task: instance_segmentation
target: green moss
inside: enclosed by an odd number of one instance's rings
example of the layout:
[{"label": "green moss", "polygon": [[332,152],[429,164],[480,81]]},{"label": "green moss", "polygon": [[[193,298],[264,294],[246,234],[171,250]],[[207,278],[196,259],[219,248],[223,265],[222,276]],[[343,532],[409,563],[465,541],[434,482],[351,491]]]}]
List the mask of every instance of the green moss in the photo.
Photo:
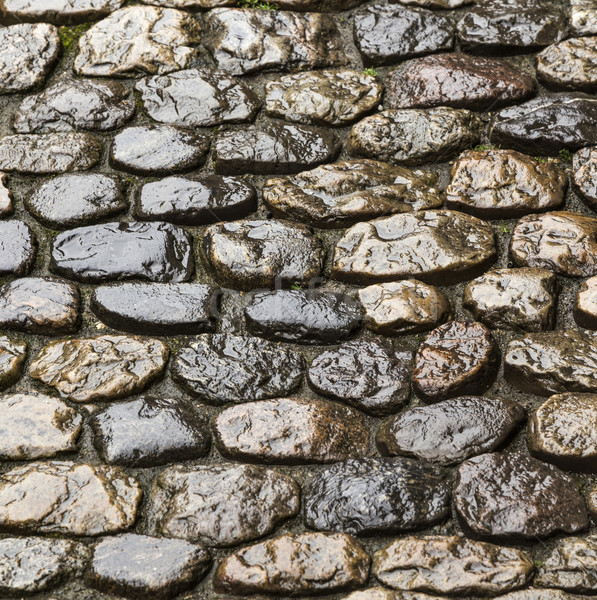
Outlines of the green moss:
[{"label": "green moss", "polygon": [[572,156],[569,150],[565,149],[561,149],[558,154],[561,159],[565,162],[570,163],[572,162]]},{"label": "green moss", "polygon": [[505,224],[503,220],[501,220],[499,225],[499,229],[501,233],[508,234],[512,233],[512,230]]},{"label": "green moss", "polygon": [[494,146],[490,145],[477,145],[472,148],[475,151],[486,151],[494,149]]},{"label": "green moss", "polygon": [[303,287],[299,284],[293,284],[290,286],[292,290],[301,290],[302,288]]},{"label": "green moss", "polygon": [[75,45],[83,34],[91,27],[92,23],[86,23],[74,26],[61,26],[58,30],[63,49],[65,53],[69,52]]},{"label": "green moss", "polygon": [[363,70],[363,73],[371,76],[376,77],[378,73],[376,69],[372,68],[368,68]]},{"label": "green moss", "polygon": [[540,163],[544,163],[548,162],[547,158],[537,156],[533,158]]},{"label": "green moss", "polygon": [[237,6],[244,8],[249,8],[261,10],[279,10],[279,6],[273,3],[269,2],[264,2],[260,0],[239,0]]},{"label": "green moss", "polygon": [[540,560],[535,560],[534,563],[535,567],[539,568],[543,566],[543,562]]}]

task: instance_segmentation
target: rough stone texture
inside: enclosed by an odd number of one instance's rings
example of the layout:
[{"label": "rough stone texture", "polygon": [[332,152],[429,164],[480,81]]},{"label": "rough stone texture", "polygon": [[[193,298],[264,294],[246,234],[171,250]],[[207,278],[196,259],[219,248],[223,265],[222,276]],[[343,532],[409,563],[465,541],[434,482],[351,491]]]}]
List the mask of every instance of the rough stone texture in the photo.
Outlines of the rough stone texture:
[{"label": "rough stone texture", "polygon": [[92,26],[79,40],[78,52],[74,64],[74,69],[77,74],[85,76],[105,76],[138,77],[139,73],[162,74],[183,69],[190,65],[196,54],[194,47],[200,40],[200,26],[198,21],[188,13],[172,9],[143,6],[130,6],[115,11],[106,18]]},{"label": "rough stone texture", "polygon": [[446,480],[446,474],[438,468],[405,458],[361,458],[338,463],[319,472],[305,488],[303,502],[305,523],[308,527],[321,530],[363,534],[389,533],[424,527],[443,519],[449,513],[450,489]]},{"label": "rough stone texture", "polygon": [[175,176],[144,184],[136,199],[134,209],[136,218],[140,220],[162,220],[183,225],[205,225],[222,220],[229,221],[244,217],[257,209],[257,196],[254,186],[238,177],[227,177],[211,174],[202,174],[191,177]]},{"label": "rough stone texture", "polygon": [[471,396],[466,396],[447,400],[431,406],[415,406],[383,422],[377,433],[376,441],[381,454],[390,456],[403,455],[442,465],[456,464],[470,457],[498,449],[515,433],[526,420],[526,413],[522,406],[509,400],[495,399]]},{"label": "rough stone texture", "polygon": [[383,583],[391,587],[403,590],[471,596],[483,596],[499,594],[521,587],[530,580],[533,570],[533,564],[530,557],[521,551],[513,548],[501,548],[495,545],[466,539],[455,536],[429,536],[417,537],[409,536],[393,542],[374,553],[373,561],[373,573]]},{"label": "rough stone texture", "polygon": [[71,79],[58,82],[38,94],[26,97],[20,104],[13,117],[13,129],[19,133],[38,133],[65,132],[79,130],[94,130],[105,131],[120,127],[133,117],[135,110],[135,100],[127,98],[131,91],[118,82],[97,82],[86,80]]},{"label": "rough stone texture", "polygon": [[223,410],[213,421],[214,440],[221,454],[229,458],[270,463],[302,464],[335,462],[367,453],[369,436],[364,416],[349,408],[328,401],[281,398],[246,403]]},{"label": "rough stone texture", "polygon": [[192,275],[194,268],[192,253],[192,239],[190,234],[178,227],[163,222],[147,223],[129,223],[116,222],[68,230],[58,235],[52,241],[50,269],[54,272],[80,281],[95,282],[136,278],[156,282],[180,282],[188,280]]},{"label": "rough stone texture", "polygon": [[46,344],[29,367],[29,375],[56,389],[61,396],[75,402],[105,401],[124,397],[140,391],[163,371],[169,355],[168,347],[162,342],[154,339],[129,336],[106,335],[84,339],[57,340]]},{"label": "rough stone texture", "polygon": [[0,172],[0,218],[3,218],[13,213],[13,200],[12,193],[7,184],[7,180],[8,178],[6,174]]},{"label": "rough stone texture", "polygon": [[574,154],[572,163],[573,173],[571,180],[574,191],[597,213],[597,147],[591,148],[584,148]]},{"label": "rough stone texture", "polygon": [[157,534],[203,542],[212,546],[230,546],[258,538],[272,531],[279,522],[296,515],[299,509],[299,487],[293,479],[274,470],[251,465],[219,465],[189,467],[173,466],[161,472],[154,482],[150,496],[150,511],[154,528]]},{"label": "rough stone texture", "polygon": [[31,462],[0,475],[0,530],[24,533],[46,533],[68,535],[92,536],[112,533],[126,529],[133,525],[142,492],[136,480],[117,468],[104,466],[95,466],[64,461]]},{"label": "rough stone texture", "polygon": [[288,348],[261,339],[223,334],[204,334],[196,337],[194,341],[179,351],[172,363],[172,378],[189,393],[208,403],[218,405],[230,402],[243,402],[281,396],[294,390],[300,385],[302,379],[304,364],[302,356]]},{"label": "rough stone texture", "polygon": [[198,10],[214,8],[225,6],[234,6],[235,4],[234,0],[144,0],[146,1],[143,3],[157,6],[187,10]]},{"label": "rough stone texture", "polygon": [[171,462],[198,458],[208,453],[210,442],[210,438],[203,417],[183,402],[171,399],[153,398],[141,398],[136,400],[115,404],[98,413],[94,413],[89,422],[94,433],[96,447],[105,463],[135,467],[150,467]]},{"label": "rough stone texture", "polygon": [[423,10],[411,9],[393,5],[372,5],[357,11],[354,18],[354,38],[365,65],[375,65],[394,64],[406,58],[444,50],[450,50],[454,43],[454,25],[451,19]]},{"label": "rough stone texture", "polygon": [[230,130],[220,133],[215,142],[215,169],[217,173],[232,174],[281,174],[296,173],[332,161],[340,151],[340,145],[332,131],[304,125],[288,125],[277,122],[241,130]]},{"label": "rough stone texture", "polygon": [[573,311],[575,321],[582,327],[590,329],[597,329],[597,277],[593,277],[582,283],[578,291],[575,301]]},{"label": "rough stone texture", "polygon": [[91,310],[104,322],[112,328],[133,333],[156,335],[189,334],[206,332],[213,329],[215,325],[219,295],[216,289],[208,285],[195,283],[169,284],[150,284],[126,283],[112,286],[103,286],[96,288],[91,299]]},{"label": "rough stone texture", "polygon": [[343,598],[343,600],[450,600],[446,597],[442,596],[440,597],[435,595],[431,596],[423,593],[395,591],[380,587],[375,587],[360,591],[356,591]]},{"label": "rough stone texture", "polygon": [[339,292],[325,292],[317,290],[277,290],[254,293],[244,311],[248,331],[254,335],[275,340],[308,344],[329,344],[339,342],[349,337],[359,329],[362,323],[363,315],[359,302],[352,297]]},{"label": "rough stone texture", "polygon": [[490,130],[490,139],[492,143],[512,148],[535,155],[540,154],[557,155],[562,148],[573,150],[592,144],[597,138],[597,98],[588,94],[563,92],[543,95],[515,107],[503,109],[494,116]]},{"label": "rough stone texture", "polygon": [[4,395],[0,399],[0,457],[4,460],[26,460],[53,457],[62,452],[70,452],[77,450],[77,439],[80,433],[83,420],[80,414],[60,400],[36,393]]},{"label": "rough stone texture", "polygon": [[573,596],[568,594],[560,590],[552,589],[546,589],[532,588],[533,587],[525,589],[511,592],[500,597],[503,600],[583,600],[583,597]]},{"label": "rough stone texture", "polygon": [[140,93],[144,108],[151,117],[158,122],[191,127],[202,127],[218,125],[225,123],[239,123],[253,120],[261,105],[261,100],[251,88],[240,81],[229,76],[226,72],[209,69],[188,69],[170,74],[145,78],[140,80],[135,87]]},{"label": "rough stone texture", "polygon": [[536,333],[528,334],[520,339],[512,341],[508,344],[504,358],[504,375],[507,381],[524,391],[538,395],[549,396],[553,393],[570,392],[597,392],[597,380],[595,376],[597,361],[597,345],[595,338],[581,332],[572,330]]},{"label": "rough stone texture", "polygon": [[361,221],[390,214],[437,208],[442,205],[443,199],[435,186],[437,179],[434,175],[370,160],[354,160],[327,164],[299,174],[267,180],[263,188],[263,200],[275,216],[325,228],[345,227]]},{"label": "rough stone texture", "polygon": [[572,533],[585,529],[588,524],[586,508],[576,480],[555,467],[519,453],[491,453],[469,459],[460,466],[454,496],[454,505],[456,514],[464,527],[476,535],[495,538],[510,542],[521,541],[533,541],[559,532]]},{"label": "rough stone texture", "polygon": [[446,205],[450,208],[463,211],[482,218],[511,218],[523,215],[557,208],[563,204],[568,183],[565,172],[553,163],[539,162],[534,158],[511,150],[490,149],[477,151],[473,150],[465,151],[454,164],[451,170],[451,180],[446,190]]},{"label": "rough stone texture", "polygon": [[24,222],[17,220],[0,222],[0,275],[13,275],[20,276],[27,275],[31,269],[35,261],[37,250],[37,242],[34,234],[30,227]]},{"label": "rough stone texture", "polygon": [[113,538],[107,538],[95,546],[93,557],[86,578],[88,584],[106,593],[124,595],[130,598],[168,600],[175,595],[191,588],[200,580],[210,565],[210,558],[208,552],[200,546],[181,540],[165,539],[133,534],[122,534]]},{"label": "rough stone texture", "polygon": [[378,114],[365,118],[352,127],[346,142],[346,149],[351,156],[377,159],[396,164],[416,165],[428,162],[441,162],[476,144],[479,140],[481,125],[479,118],[468,110],[445,107],[439,107],[430,109],[411,109],[384,111]]},{"label": "rough stone texture", "polygon": [[570,7],[569,12],[570,24],[571,32],[576,35],[597,35],[597,0],[569,0]]},{"label": "rough stone texture", "polygon": [[412,365],[412,352],[404,348],[395,349],[385,340],[370,339],[345,343],[335,350],[329,350],[320,354],[312,361],[307,374],[308,385],[319,394],[347,403],[375,416],[380,416],[394,413],[407,402],[410,394],[410,380]]},{"label": "rough stone texture", "polygon": [[448,53],[406,61],[389,74],[388,107],[397,109],[447,106],[477,110],[492,110],[502,106],[526,100],[536,92],[536,83],[534,78],[504,60],[470,56],[464,54]]},{"label": "rough stone texture", "polygon": [[121,6],[125,0],[0,0],[0,23],[11,23],[34,22],[38,21],[59,24],[71,24],[93,20],[107,15]]},{"label": "rough stone texture", "polygon": [[215,590],[222,593],[243,594],[263,593],[268,594],[296,594],[332,593],[351,589],[362,586],[367,580],[369,571],[370,557],[351,537],[344,534],[307,533],[297,534],[290,533],[239,550],[222,561],[215,573],[214,584]]},{"label": "rough stone texture", "polygon": [[278,220],[242,220],[229,223],[219,223],[207,227],[201,245],[203,255],[219,284],[243,290],[275,287],[279,283],[306,285],[319,276],[323,265],[323,252],[321,240],[315,237],[309,227]]},{"label": "rough stone texture", "polygon": [[465,5],[470,4],[473,0],[396,0],[404,5],[412,5],[432,9],[445,9],[458,8]]},{"label": "rough stone texture", "polygon": [[21,375],[26,357],[27,351],[27,344],[19,340],[14,340],[5,336],[0,336],[0,390],[8,387],[18,380]]},{"label": "rough stone texture", "polygon": [[21,23],[0,29],[0,95],[26,91],[43,83],[59,56],[61,45],[56,27],[45,23],[35,24],[28,24]]},{"label": "rough stone texture", "polygon": [[71,283],[45,277],[35,277],[9,282],[0,288],[0,328],[46,335],[57,335],[77,331],[80,319],[80,299],[78,289]]},{"label": "rough stone texture", "polygon": [[150,125],[126,128],[114,137],[110,150],[110,163],[114,168],[141,175],[166,175],[176,172],[189,171],[199,166],[204,160],[209,148],[210,141],[207,135],[167,125]]},{"label": "rough stone texture", "polygon": [[58,176],[44,182],[35,188],[33,192],[25,197],[25,205],[28,211],[38,220],[48,227],[55,229],[68,228],[93,223],[123,212],[127,206],[122,185],[116,177],[99,173],[70,173]]},{"label": "rough stone texture", "polygon": [[51,133],[43,135],[22,134],[5,136],[0,139],[0,169],[7,171],[15,171],[20,173],[42,175],[88,170],[99,162],[103,151],[102,145],[99,139],[87,133]]},{"label": "rough stone texture", "polygon": [[367,328],[380,334],[390,336],[408,335],[432,329],[450,317],[452,310],[448,299],[438,288],[413,279],[396,282],[391,282],[373,285],[358,290],[357,295],[365,312],[364,320]]},{"label": "rough stone texture", "polygon": [[447,284],[469,278],[484,270],[495,261],[496,255],[493,232],[488,224],[476,218],[455,211],[439,210],[428,210],[380,218],[368,223],[360,223],[349,228],[335,246],[332,267],[332,277],[352,283],[366,284],[415,277],[435,283]]},{"label": "rough stone texture", "polygon": [[471,311],[475,319],[492,328],[520,331],[538,331],[554,328],[558,284],[554,274],[544,269],[523,267],[515,269],[498,269],[490,271],[466,285],[463,297],[463,306]]},{"label": "rough stone texture", "polygon": [[204,19],[205,33],[203,37],[203,43],[212,56],[218,67],[234,75],[248,74],[264,70],[304,70],[327,67],[341,66],[346,64],[341,37],[331,17],[320,13],[301,13],[281,11],[247,10],[232,8],[217,8],[207,13]]}]

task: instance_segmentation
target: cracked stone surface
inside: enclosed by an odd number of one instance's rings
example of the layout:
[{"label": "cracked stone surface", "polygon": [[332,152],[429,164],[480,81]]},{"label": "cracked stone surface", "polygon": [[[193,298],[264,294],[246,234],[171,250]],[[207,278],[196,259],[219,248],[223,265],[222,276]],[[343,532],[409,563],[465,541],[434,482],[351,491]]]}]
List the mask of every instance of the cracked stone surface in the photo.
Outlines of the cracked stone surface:
[{"label": "cracked stone surface", "polygon": [[591,148],[584,148],[573,155],[573,160],[572,164],[573,168],[572,185],[575,191],[593,210],[597,210],[597,147]]},{"label": "cracked stone surface", "polygon": [[597,8],[597,4],[596,0],[570,0],[570,7],[569,11],[570,25],[572,32],[577,35],[593,35],[597,34],[597,12],[595,12]]},{"label": "cracked stone surface", "polygon": [[27,354],[27,345],[25,342],[4,336],[0,336],[0,389],[7,388],[18,380],[23,370],[25,361]]},{"label": "cracked stone surface", "polygon": [[106,16],[111,12],[121,7],[125,0],[1,0],[0,5],[0,22],[5,23],[40,22],[71,25],[75,23],[84,22]]},{"label": "cracked stone surface", "polygon": [[573,312],[574,318],[578,325],[585,328],[592,329],[597,329],[597,277],[592,277],[581,284],[576,297]]},{"label": "cracked stone surface", "polygon": [[0,275],[9,275],[23,276],[28,274],[32,267],[35,261],[37,252],[37,240],[32,230],[25,222],[18,220],[0,222]]}]

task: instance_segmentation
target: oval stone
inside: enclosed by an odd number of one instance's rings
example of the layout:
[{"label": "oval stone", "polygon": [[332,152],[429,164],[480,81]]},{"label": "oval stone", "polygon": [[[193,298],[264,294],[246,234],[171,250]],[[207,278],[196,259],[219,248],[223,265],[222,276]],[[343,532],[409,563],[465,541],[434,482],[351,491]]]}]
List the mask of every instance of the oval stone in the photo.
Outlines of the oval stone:
[{"label": "oval stone", "polygon": [[0,221],[0,275],[11,275],[22,276],[28,274],[34,264],[37,252],[37,240],[31,228],[25,222],[18,220]]},{"label": "oval stone", "polygon": [[7,180],[8,178],[6,174],[0,172],[0,218],[4,218],[8,216],[13,213],[14,209],[13,202],[13,195],[7,184]]},{"label": "oval stone", "polygon": [[50,23],[70,25],[81,22],[87,22],[107,15],[121,6],[125,0],[53,0],[49,3],[44,0],[0,0],[0,19],[2,23],[11,23],[34,22],[38,21]]},{"label": "oval stone", "polygon": [[572,183],[573,189],[588,205],[592,209],[597,212],[597,147],[583,148],[573,155],[572,169],[573,167]]},{"label": "oval stone", "polygon": [[570,0],[569,5],[570,5],[569,12],[570,24],[571,32],[575,35],[597,35],[597,0]]},{"label": "oval stone", "polygon": [[573,312],[576,323],[581,327],[592,329],[597,329],[597,277],[592,277],[581,284],[575,300]]},{"label": "oval stone", "polygon": [[27,344],[19,340],[14,340],[5,336],[0,336],[0,389],[7,388],[18,380],[22,373],[27,354]]}]

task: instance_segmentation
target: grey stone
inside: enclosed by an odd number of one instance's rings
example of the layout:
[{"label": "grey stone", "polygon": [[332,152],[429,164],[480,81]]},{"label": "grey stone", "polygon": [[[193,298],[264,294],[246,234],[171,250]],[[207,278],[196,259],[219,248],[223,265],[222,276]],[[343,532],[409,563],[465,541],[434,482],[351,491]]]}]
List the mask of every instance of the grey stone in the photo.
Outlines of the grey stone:
[{"label": "grey stone", "polygon": [[396,0],[405,5],[413,5],[431,9],[450,9],[457,8],[472,3],[473,0]]},{"label": "grey stone", "polygon": [[0,336],[0,390],[8,387],[14,383],[20,378],[24,365],[27,353],[27,344],[19,340],[14,340],[5,336]]},{"label": "grey stone", "polygon": [[235,6],[236,2],[233,0],[145,0],[145,4],[163,7],[174,8],[191,11],[208,9],[226,6]]},{"label": "grey stone", "polygon": [[106,16],[111,12],[121,7],[125,0],[0,0],[0,22],[4,23],[41,22],[70,25],[76,23],[85,22]]},{"label": "grey stone", "polygon": [[590,92],[597,91],[597,37],[572,38],[548,47],[537,55],[537,76],[547,87],[558,89],[566,89]]},{"label": "grey stone", "polygon": [[571,180],[574,191],[587,203],[590,208],[597,212],[597,146],[590,148],[584,148],[573,155],[573,160],[572,164],[573,172]]},{"label": "grey stone", "polygon": [[597,0],[569,0],[569,15],[571,32],[576,35],[597,35]]},{"label": "grey stone", "polygon": [[8,176],[4,173],[0,173],[0,218],[3,218],[13,213],[13,200],[12,193],[7,184]]},{"label": "grey stone", "polygon": [[37,250],[37,243],[36,238],[32,230],[25,222],[17,220],[0,222],[0,275],[7,275],[7,274],[19,276],[27,275],[33,266],[35,261]]},{"label": "grey stone", "polygon": [[427,594],[414,592],[406,592],[391,590],[380,587],[377,587],[353,592],[341,600],[449,600],[447,597],[435,595],[431,596]]},{"label": "grey stone", "polygon": [[585,328],[592,329],[597,329],[597,277],[592,277],[581,284],[576,297],[573,310],[574,318],[578,325]]}]

